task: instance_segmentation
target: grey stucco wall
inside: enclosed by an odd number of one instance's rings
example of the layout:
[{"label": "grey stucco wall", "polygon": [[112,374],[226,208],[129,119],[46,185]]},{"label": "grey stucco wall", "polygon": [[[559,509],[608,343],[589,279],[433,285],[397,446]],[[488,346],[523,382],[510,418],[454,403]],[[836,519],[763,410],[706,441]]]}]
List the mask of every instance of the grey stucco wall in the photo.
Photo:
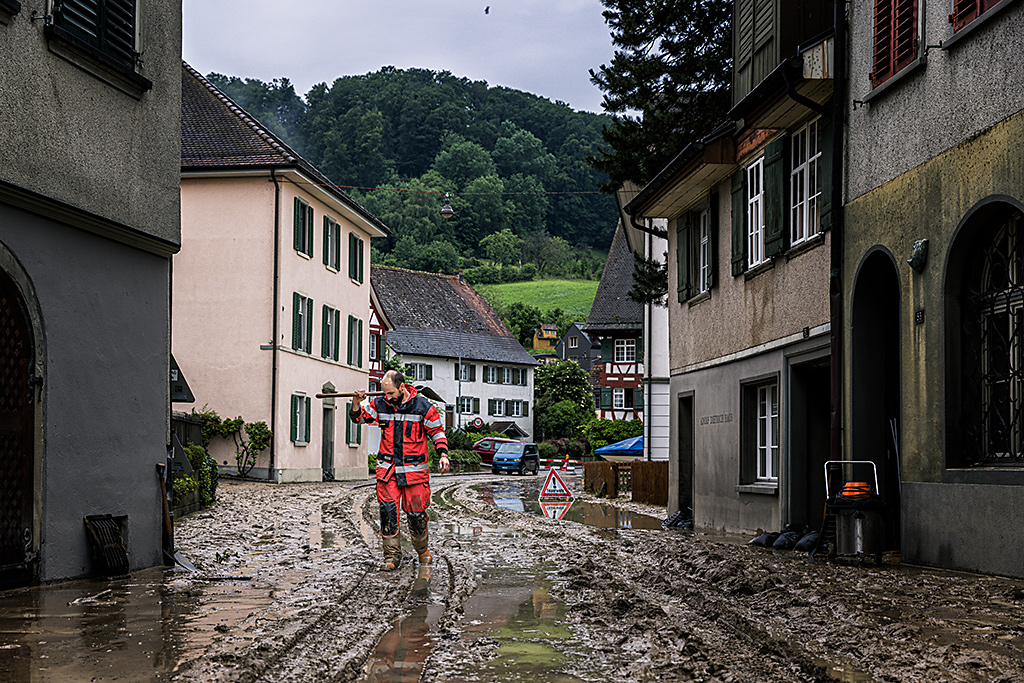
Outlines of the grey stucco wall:
[{"label": "grey stucco wall", "polygon": [[[893,78],[865,105],[853,107],[852,100],[865,100],[871,91],[872,3],[850,4],[849,41],[850,69],[847,144],[846,196],[849,201],[919,165],[1024,108],[1024,79],[1019,58],[1024,51],[1024,3],[1016,2],[974,28],[948,49],[931,48],[919,65]],[[949,2],[922,2],[924,26],[920,46],[937,46],[950,37]]]},{"label": "grey stucco wall", "polygon": [[1024,533],[1014,517],[1024,506],[1024,486],[988,486],[916,483],[905,483],[903,489],[903,518],[904,556],[910,561],[926,565],[1024,578],[1024,562],[1020,550],[1024,542]]},{"label": "grey stucco wall", "polygon": [[154,84],[138,100],[50,51],[41,21],[30,22],[31,11],[45,12],[43,0],[21,2],[21,10],[8,25],[0,25],[0,129],[0,179],[175,243],[180,243],[179,193],[180,163],[181,14],[181,2],[140,2],[143,68],[141,73]]},{"label": "grey stucco wall", "polygon": [[41,580],[49,580],[84,575],[92,570],[82,516],[94,514],[127,515],[127,547],[133,569],[160,564],[162,510],[155,464],[166,460],[167,414],[168,285],[169,260],[0,204],[0,248],[13,253],[30,279],[37,300],[29,303],[42,322],[45,350],[42,407],[44,415],[42,473],[42,521]]}]

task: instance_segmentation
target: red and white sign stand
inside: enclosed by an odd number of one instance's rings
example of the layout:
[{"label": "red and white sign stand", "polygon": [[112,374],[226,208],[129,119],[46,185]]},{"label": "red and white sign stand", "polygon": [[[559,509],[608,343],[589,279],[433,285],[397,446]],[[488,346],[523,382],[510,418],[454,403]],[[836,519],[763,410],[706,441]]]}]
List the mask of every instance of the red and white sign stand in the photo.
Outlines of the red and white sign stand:
[{"label": "red and white sign stand", "polygon": [[540,498],[572,498],[572,495],[565,483],[555,468],[550,468],[546,479],[540,491]]}]

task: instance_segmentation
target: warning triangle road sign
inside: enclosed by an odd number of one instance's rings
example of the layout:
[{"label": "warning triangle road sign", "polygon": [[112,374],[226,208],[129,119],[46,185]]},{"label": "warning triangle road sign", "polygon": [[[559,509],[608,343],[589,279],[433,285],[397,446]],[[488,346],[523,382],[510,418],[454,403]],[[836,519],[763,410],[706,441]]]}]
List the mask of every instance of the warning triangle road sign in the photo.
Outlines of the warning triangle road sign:
[{"label": "warning triangle road sign", "polygon": [[569,510],[573,502],[572,500],[566,500],[556,501],[551,500],[539,502],[545,516],[557,520],[561,520]]},{"label": "warning triangle road sign", "polygon": [[540,492],[540,498],[550,497],[557,498],[573,497],[566,485],[558,473],[554,468],[550,468],[544,484]]}]

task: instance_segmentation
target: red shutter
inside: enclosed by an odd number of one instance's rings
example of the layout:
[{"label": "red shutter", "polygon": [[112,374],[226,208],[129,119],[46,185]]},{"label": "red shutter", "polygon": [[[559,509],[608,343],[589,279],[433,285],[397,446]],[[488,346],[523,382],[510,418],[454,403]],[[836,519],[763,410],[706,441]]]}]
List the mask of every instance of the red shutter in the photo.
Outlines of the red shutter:
[{"label": "red shutter", "polygon": [[894,41],[893,49],[895,65],[893,71],[895,73],[906,67],[916,59],[918,54],[918,0],[894,0]]},{"label": "red shutter", "polygon": [[952,23],[954,32],[959,31],[978,17],[981,11],[981,4],[982,0],[953,0],[953,10],[950,16],[950,22]]},{"label": "red shutter", "polygon": [[871,74],[872,87],[876,87],[892,76],[892,19],[893,9],[892,4],[893,0],[875,0],[874,7],[873,60],[873,70]]}]

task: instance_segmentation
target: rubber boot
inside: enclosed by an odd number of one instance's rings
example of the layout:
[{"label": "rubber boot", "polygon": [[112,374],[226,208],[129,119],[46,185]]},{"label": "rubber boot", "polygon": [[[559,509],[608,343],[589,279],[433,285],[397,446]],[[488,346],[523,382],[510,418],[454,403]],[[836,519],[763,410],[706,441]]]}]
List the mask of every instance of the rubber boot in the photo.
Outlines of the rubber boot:
[{"label": "rubber boot", "polygon": [[384,559],[381,569],[384,571],[394,571],[400,567],[402,558],[399,535],[396,534],[392,536],[382,536]]},{"label": "rubber boot", "polygon": [[418,556],[419,565],[432,565],[432,555],[428,547],[428,531],[425,531],[421,534],[415,534],[411,535],[414,548]]}]

